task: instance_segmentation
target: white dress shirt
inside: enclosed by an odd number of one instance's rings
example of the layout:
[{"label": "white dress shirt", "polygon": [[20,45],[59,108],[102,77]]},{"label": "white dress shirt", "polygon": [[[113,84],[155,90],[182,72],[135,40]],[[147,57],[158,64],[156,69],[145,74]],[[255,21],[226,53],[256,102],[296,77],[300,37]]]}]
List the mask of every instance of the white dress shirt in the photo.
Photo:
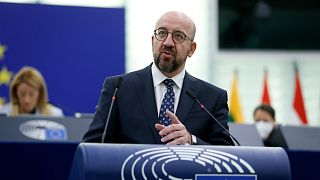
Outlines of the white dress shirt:
[{"label": "white dress shirt", "polygon": [[177,108],[179,101],[180,96],[183,83],[183,81],[185,74],[185,69],[183,69],[180,73],[175,76],[171,78],[166,77],[153,63],[151,68],[154,87],[155,96],[156,100],[157,108],[158,115],[159,113],[162,101],[163,98],[167,90],[167,89],[163,81],[168,78],[168,79],[172,79],[175,83],[175,86],[174,84],[173,89],[175,96],[174,109],[174,113],[176,113]]}]

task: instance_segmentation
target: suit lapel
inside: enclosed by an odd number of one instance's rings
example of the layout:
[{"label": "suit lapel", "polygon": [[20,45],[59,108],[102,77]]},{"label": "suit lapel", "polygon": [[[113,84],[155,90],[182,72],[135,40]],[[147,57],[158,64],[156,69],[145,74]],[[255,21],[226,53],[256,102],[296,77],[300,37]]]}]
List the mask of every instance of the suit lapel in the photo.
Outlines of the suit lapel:
[{"label": "suit lapel", "polygon": [[[134,79],[138,97],[141,105],[143,114],[141,114],[147,122],[149,126],[149,129],[152,133],[155,142],[161,145],[160,137],[157,130],[154,126],[158,121],[158,116],[155,98],[152,75],[151,70],[151,65],[142,70],[137,72],[137,77],[135,80]],[[196,79],[186,72],[183,85],[180,96],[178,107],[176,113],[177,116],[183,124],[186,120],[187,116],[194,104],[194,102],[186,93],[187,90],[196,96],[198,95]]]},{"label": "suit lapel", "polygon": [[149,126],[149,129],[152,133],[154,139],[156,143],[161,143],[160,138],[158,131],[155,127],[155,125],[158,121],[158,117],[156,104],[155,97],[153,82],[151,70],[151,65],[137,73],[137,78],[135,79],[135,83],[137,91],[137,94],[141,104],[143,112],[142,116],[146,117],[142,119],[146,120]]},{"label": "suit lapel", "polygon": [[194,105],[194,102],[186,93],[187,90],[195,96],[197,96],[198,95],[196,79],[186,72],[184,79],[184,81],[180,96],[179,102],[176,114],[180,121],[183,123],[185,122],[188,115],[191,111],[192,106]]}]

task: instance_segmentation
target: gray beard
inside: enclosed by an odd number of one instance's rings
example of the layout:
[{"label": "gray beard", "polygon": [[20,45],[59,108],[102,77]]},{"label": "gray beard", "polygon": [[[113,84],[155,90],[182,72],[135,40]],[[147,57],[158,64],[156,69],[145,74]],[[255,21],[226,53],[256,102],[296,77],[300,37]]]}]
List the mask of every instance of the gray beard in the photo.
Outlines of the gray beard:
[{"label": "gray beard", "polygon": [[181,63],[180,63],[175,59],[170,63],[165,62],[161,64],[160,63],[160,57],[155,57],[154,60],[156,67],[163,73],[171,73],[177,71],[181,65]]}]

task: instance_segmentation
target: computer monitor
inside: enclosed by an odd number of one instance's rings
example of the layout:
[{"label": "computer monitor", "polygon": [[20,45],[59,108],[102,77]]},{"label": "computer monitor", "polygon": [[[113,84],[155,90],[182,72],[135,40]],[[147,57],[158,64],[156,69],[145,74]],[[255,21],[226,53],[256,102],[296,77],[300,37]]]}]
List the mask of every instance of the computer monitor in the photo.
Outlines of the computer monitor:
[{"label": "computer monitor", "polygon": [[241,146],[264,146],[262,140],[259,135],[255,125],[253,124],[242,124],[230,123],[229,126],[230,133],[239,141]]},{"label": "computer monitor", "polygon": [[319,127],[301,126],[280,126],[282,132],[287,143],[289,149],[294,150],[320,150],[320,129]]}]

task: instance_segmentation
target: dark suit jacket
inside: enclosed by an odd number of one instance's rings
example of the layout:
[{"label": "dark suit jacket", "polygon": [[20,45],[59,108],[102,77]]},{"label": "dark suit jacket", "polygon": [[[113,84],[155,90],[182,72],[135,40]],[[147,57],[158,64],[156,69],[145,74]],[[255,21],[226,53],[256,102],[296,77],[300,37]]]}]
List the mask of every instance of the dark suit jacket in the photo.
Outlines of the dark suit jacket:
[{"label": "dark suit jacket", "polygon": [[[122,75],[123,79],[122,83],[117,93],[116,98],[107,128],[107,133],[105,142],[116,143],[130,143],[153,144],[161,144],[159,133],[155,126],[158,121],[158,117],[151,68],[151,64],[149,66],[141,70]],[[189,91],[194,95],[204,104],[226,129],[228,129],[228,116],[227,95],[226,91],[194,77],[186,72],[185,76],[176,115],[185,126],[189,132],[197,136],[198,144],[235,145],[230,138],[218,124],[184,92]],[[118,82],[119,76],[106,78],[104,82],[99,101],[93,120],[87,132],[83,137],[83,141],[88,142],[100,142],[105,125],[109,110],[113,93]]]}]

